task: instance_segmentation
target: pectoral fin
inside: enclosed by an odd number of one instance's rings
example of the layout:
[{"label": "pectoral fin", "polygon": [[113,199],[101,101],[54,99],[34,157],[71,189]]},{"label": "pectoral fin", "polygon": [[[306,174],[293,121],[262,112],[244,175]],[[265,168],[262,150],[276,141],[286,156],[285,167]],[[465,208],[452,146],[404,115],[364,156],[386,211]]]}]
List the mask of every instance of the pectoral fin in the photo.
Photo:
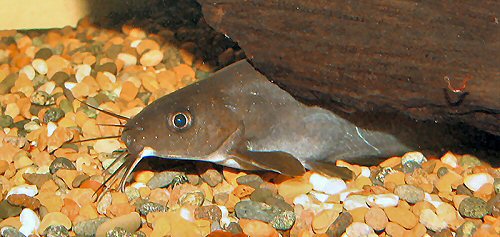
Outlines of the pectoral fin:
[{"label": "pectoral fin", "polygon": [[352,171],[345,167],[341,167],[337,166],[333,163],[329,162],[314,161],[310,161],[306,163],[312,171],[317,172],[321,174],[333,177],[337,177],[342,179],[345,180],[350,180],[354,178],[354,174]]},{"label": "pectoral fin", "polygon": [[292,176],[297,176],[305,174],[305,169],[301,162],[289,153],[278,151],[251,151],[240,149],[231,154],[234,160],[241,164],[247,164],[253,166],[258,167],[264,170],[269,170],[277,172],[285,175]]},{"label": "pectoral fin", "polygon": [[292,155],[288,153],[280,151],[249,151],[246,145],[246,139],[244,139],[244,127],[243,122],[241,124],[221,146],[219,149],[219,155],[227,158],[223,161],[217,163],[230,166],[229,163],[235,162],[237,163],[236,167],[240,167],[241,169],[254,170],[268,170],[291,176],[298,176],[305,173],[305,169],[301,162]]}]

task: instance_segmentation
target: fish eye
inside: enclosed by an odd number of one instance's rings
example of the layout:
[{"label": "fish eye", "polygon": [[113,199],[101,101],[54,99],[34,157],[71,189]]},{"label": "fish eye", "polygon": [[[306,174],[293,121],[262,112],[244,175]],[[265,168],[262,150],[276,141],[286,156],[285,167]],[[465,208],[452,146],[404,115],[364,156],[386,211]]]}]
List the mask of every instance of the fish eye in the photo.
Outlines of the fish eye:
[{"label": "fish eye", "polygon": [[178,112],[174,114],[173,114],[171,118],[171,124],[175,129],[179,129],[179,130],[188,128],[191,124],[191,114],[188,112]]}]

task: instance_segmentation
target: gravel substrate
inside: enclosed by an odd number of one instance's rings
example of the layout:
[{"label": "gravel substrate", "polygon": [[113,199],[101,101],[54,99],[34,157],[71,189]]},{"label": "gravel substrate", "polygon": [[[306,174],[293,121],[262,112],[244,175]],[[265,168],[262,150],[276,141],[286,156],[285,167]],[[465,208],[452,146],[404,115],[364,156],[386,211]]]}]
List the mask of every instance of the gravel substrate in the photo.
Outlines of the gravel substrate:
[{"label": "gravel substrate", "polygon": [[93,195],[104,180],[102,173],[125,147],[118,138],[80,143],[68,143],[76,140],[119,135],[121,128],[101,126],[97,124],[119,124],[118,119],[94,110],[66,97],[63,88],[69,89],[75,97],[101,108],[126,116],[132,116],[154,100],[199,79],[205,78],[219,66],[241,58],[243,54],[229,46],[219,52],[221,56],[204,61],[193,42],[180,41],[175,36],[185,31],[160,30],[152,35],[139,28],[124,25],[120,31],[95,27],[84,19],[77,29],[67,28],[42,32],[0,31],[0,149],[0,236],[171,236],[175,237],[204,236],[413,236],[500,236],[500,170],[482,162],[473,155],[447,153],[441,157],[425,157],[421,152],[410,152],[401,157],[390,157],[378,166],[364,167],[339,161],[338,165],[351,169],[357,175],[354,180],[346,181],[310,172],[301,177],[292,178],[268,172],[252,173],[214,166],[204,163],[182,164],[174,169],[152,169],[155,165],[143,165],[135,172],[124,193],[115,191],[107,192],[97,202]]}]

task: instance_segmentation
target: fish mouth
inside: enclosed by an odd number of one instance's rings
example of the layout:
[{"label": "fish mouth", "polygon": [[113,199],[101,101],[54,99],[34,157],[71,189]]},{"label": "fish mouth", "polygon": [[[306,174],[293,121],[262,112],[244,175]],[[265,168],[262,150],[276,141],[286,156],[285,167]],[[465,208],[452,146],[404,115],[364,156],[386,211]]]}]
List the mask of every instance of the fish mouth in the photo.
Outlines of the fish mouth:
[{"label": "fish mouth", "polygon": [[153,149],[153,148],[146,146],[144,147],[143,147],[141,151],[138,153],[138,157],[142,159],[142,158],[146,157],[157,156],[156,150]]}]

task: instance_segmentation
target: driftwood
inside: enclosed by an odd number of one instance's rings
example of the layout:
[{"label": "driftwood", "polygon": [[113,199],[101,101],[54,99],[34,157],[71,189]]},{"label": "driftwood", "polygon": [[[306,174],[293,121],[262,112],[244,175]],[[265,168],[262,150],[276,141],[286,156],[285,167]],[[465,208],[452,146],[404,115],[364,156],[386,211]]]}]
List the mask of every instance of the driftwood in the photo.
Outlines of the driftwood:
[{"label": "driftwood", "polygon": [[436,1],[432,0],[414,1],[387,0],[383,1],[301,0],[198,0],[202,7],[205,19],[212,27],[237,41],[257,68],[295,96],[311,102],[337,104],[348,110],[369,111],[375,109],[402,111],[414,118],[447,122],[463,122],[500,136],[500,31],[499,16],[500,2],[492,0],[474,1]]}]

